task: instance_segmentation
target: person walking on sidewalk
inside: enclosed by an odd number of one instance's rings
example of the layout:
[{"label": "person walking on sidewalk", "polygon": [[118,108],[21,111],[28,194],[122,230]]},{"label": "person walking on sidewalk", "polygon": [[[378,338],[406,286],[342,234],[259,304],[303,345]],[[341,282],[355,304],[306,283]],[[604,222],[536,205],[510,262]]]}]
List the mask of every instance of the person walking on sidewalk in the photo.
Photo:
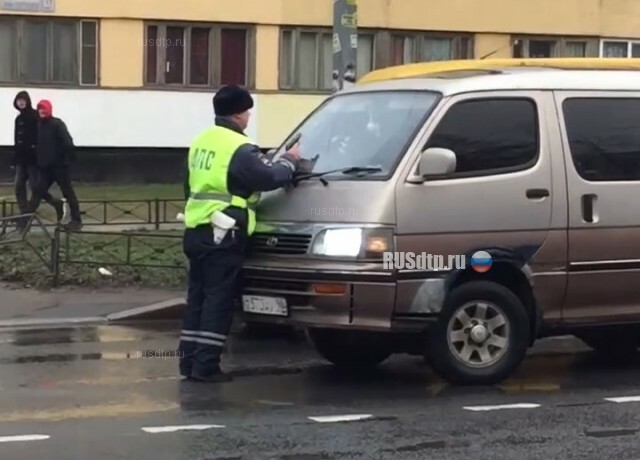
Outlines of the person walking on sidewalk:
[{"label": "person walking on sidewalk", "polygon": [[[203,382],[226,382],[232,379],[220,369],[220,358],[233,322],[235,298],[238,292],[240,272],[243,264],[247,238],[253,233],[256,224],[254,208],[259,198],[259,192],[274,190],[291,183],[300,161],[299,145],[295,145],[276,162],[272,162],[263,155],[257,146],[252,144],[243,132],[247,127],[254,102],[248,91],[240,86],[223,86],[214,96],[215,124],[198,135],[191,144],[188,156],[188,199],[185,209],[184,251],[189,260],[189,285],[186,311],[184,315],[179,347],[179,370],[183,378]],[[211,221],[232,223],[227,231],[211,222]]]},{"label": "person walking on sidewalk", "polygon": [[82,223],[78,200],[71,181],[70,172],[70,166],[75,157],[73,140],[64,122],[60,119],[53,116],[52,104],[47,100],[43,100],[38,103],[37,108],[39,117],[37,151],[37,163],[39,171],[39,176],[29,207],[30,213],[35,213],[42,200],[47,194],[51,186],[55,182],[69,205],[71,216],[71,221],[68,225],[68,230],[77,231],[82,228]]},{"label": "person walking on sidewalk", "polygon": [[[21,90],[14,99],[14,106],[19,112],[15,120],[14,139],[14,150],[11,163],[15,170],[15,195],[20,214],[28,214],[28,196],[27,183],[33,191],[38,179],[37,157],[38,113],[32,106],[32,102],[29,93]],[[62,219],[63,211],[62,203],[56,201],[48,192],[43,194],[43,199],[56,208],[58,219]]]}]

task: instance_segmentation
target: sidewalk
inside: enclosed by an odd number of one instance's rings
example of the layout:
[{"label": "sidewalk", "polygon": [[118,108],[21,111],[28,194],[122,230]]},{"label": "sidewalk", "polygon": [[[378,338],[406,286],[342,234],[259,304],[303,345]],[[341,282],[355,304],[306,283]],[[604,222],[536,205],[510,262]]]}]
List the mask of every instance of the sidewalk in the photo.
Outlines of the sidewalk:
[{"label": "sidewalk", "polygon": [[5,283],[0,283],[0,321],[46,319],[44,320],[95,317],[102,317],[128,309],[141,307],[174,299],[184,299],[186,293],[182,290],[143,289],[138,288],[104,289],[97,290],[77,288],[62,288],[49,291],[40,291],[33,289],[23,289],[17,286]]}]

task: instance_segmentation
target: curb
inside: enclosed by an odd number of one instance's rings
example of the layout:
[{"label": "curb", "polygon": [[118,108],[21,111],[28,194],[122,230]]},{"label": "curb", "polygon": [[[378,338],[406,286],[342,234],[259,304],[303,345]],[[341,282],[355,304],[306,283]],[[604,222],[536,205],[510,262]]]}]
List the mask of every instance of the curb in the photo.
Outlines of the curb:
[{"label": "curb", "polygon": [[103,316],[58,318],[28,318],[4,320],[0,320],[0,331],[11,329],[18,329],[22,328],[31,329],[38,329],[69,326],[86,325],[106,325],[137,321],[158,320],[173,320],[181,318],[183,309],[187,306],[185,299],[173,299],[140,307],[132,308]]},{"label": "curb", "polygon": [[57,327],[62,326],[85,325],[93,324],[94,325],[102,325],[107,323],[107,319],[104,317],[78,317],[76,318],[36,318],[22,319],[4,320],[0,321],[0,331],[3,329],[29,328],[38,329],[36,328]]},{"label": "curb", "polygon": [[106,321],[109,323],[121,321],[146,320],[157,320],[178,319],[182,316],[182,312],[186,306],[186,299],[177,298],[140,307],[133,308],[110,314],[105,317]]}]

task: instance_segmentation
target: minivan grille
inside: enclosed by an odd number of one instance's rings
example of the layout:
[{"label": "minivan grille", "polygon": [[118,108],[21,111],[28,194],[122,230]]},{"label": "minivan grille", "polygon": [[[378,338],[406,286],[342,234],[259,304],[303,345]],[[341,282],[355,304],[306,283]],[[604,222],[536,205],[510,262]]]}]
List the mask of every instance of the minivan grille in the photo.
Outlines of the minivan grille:
[{"label": "minivan grille", "polygon": [[298,255],[307,253],[312,238],[311,235],[301,234],[260,233],[253,235],[250,245],[250,252],[256,254],[270,254],[293,255]]},{"label": "minivan grille", "polygon": [[254,290],[273,290],[293,292],[311,292],[311,283],[300,281],[289,281],[270,279],[260,279],[248,277],[244,279],[244,288]]}]

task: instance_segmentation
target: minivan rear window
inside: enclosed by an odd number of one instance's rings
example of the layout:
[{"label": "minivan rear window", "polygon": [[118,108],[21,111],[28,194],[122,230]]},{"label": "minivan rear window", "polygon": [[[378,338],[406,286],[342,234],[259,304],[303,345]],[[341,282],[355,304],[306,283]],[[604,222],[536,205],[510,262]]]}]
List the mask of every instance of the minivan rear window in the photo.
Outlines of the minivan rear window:
[{"label": "minivan rear window", "polygon": [[589,181],[640,181],[640,98],[571,98],[564,101],[563,110],[568,140],[572,158],[576,170],[581,177]]}]

